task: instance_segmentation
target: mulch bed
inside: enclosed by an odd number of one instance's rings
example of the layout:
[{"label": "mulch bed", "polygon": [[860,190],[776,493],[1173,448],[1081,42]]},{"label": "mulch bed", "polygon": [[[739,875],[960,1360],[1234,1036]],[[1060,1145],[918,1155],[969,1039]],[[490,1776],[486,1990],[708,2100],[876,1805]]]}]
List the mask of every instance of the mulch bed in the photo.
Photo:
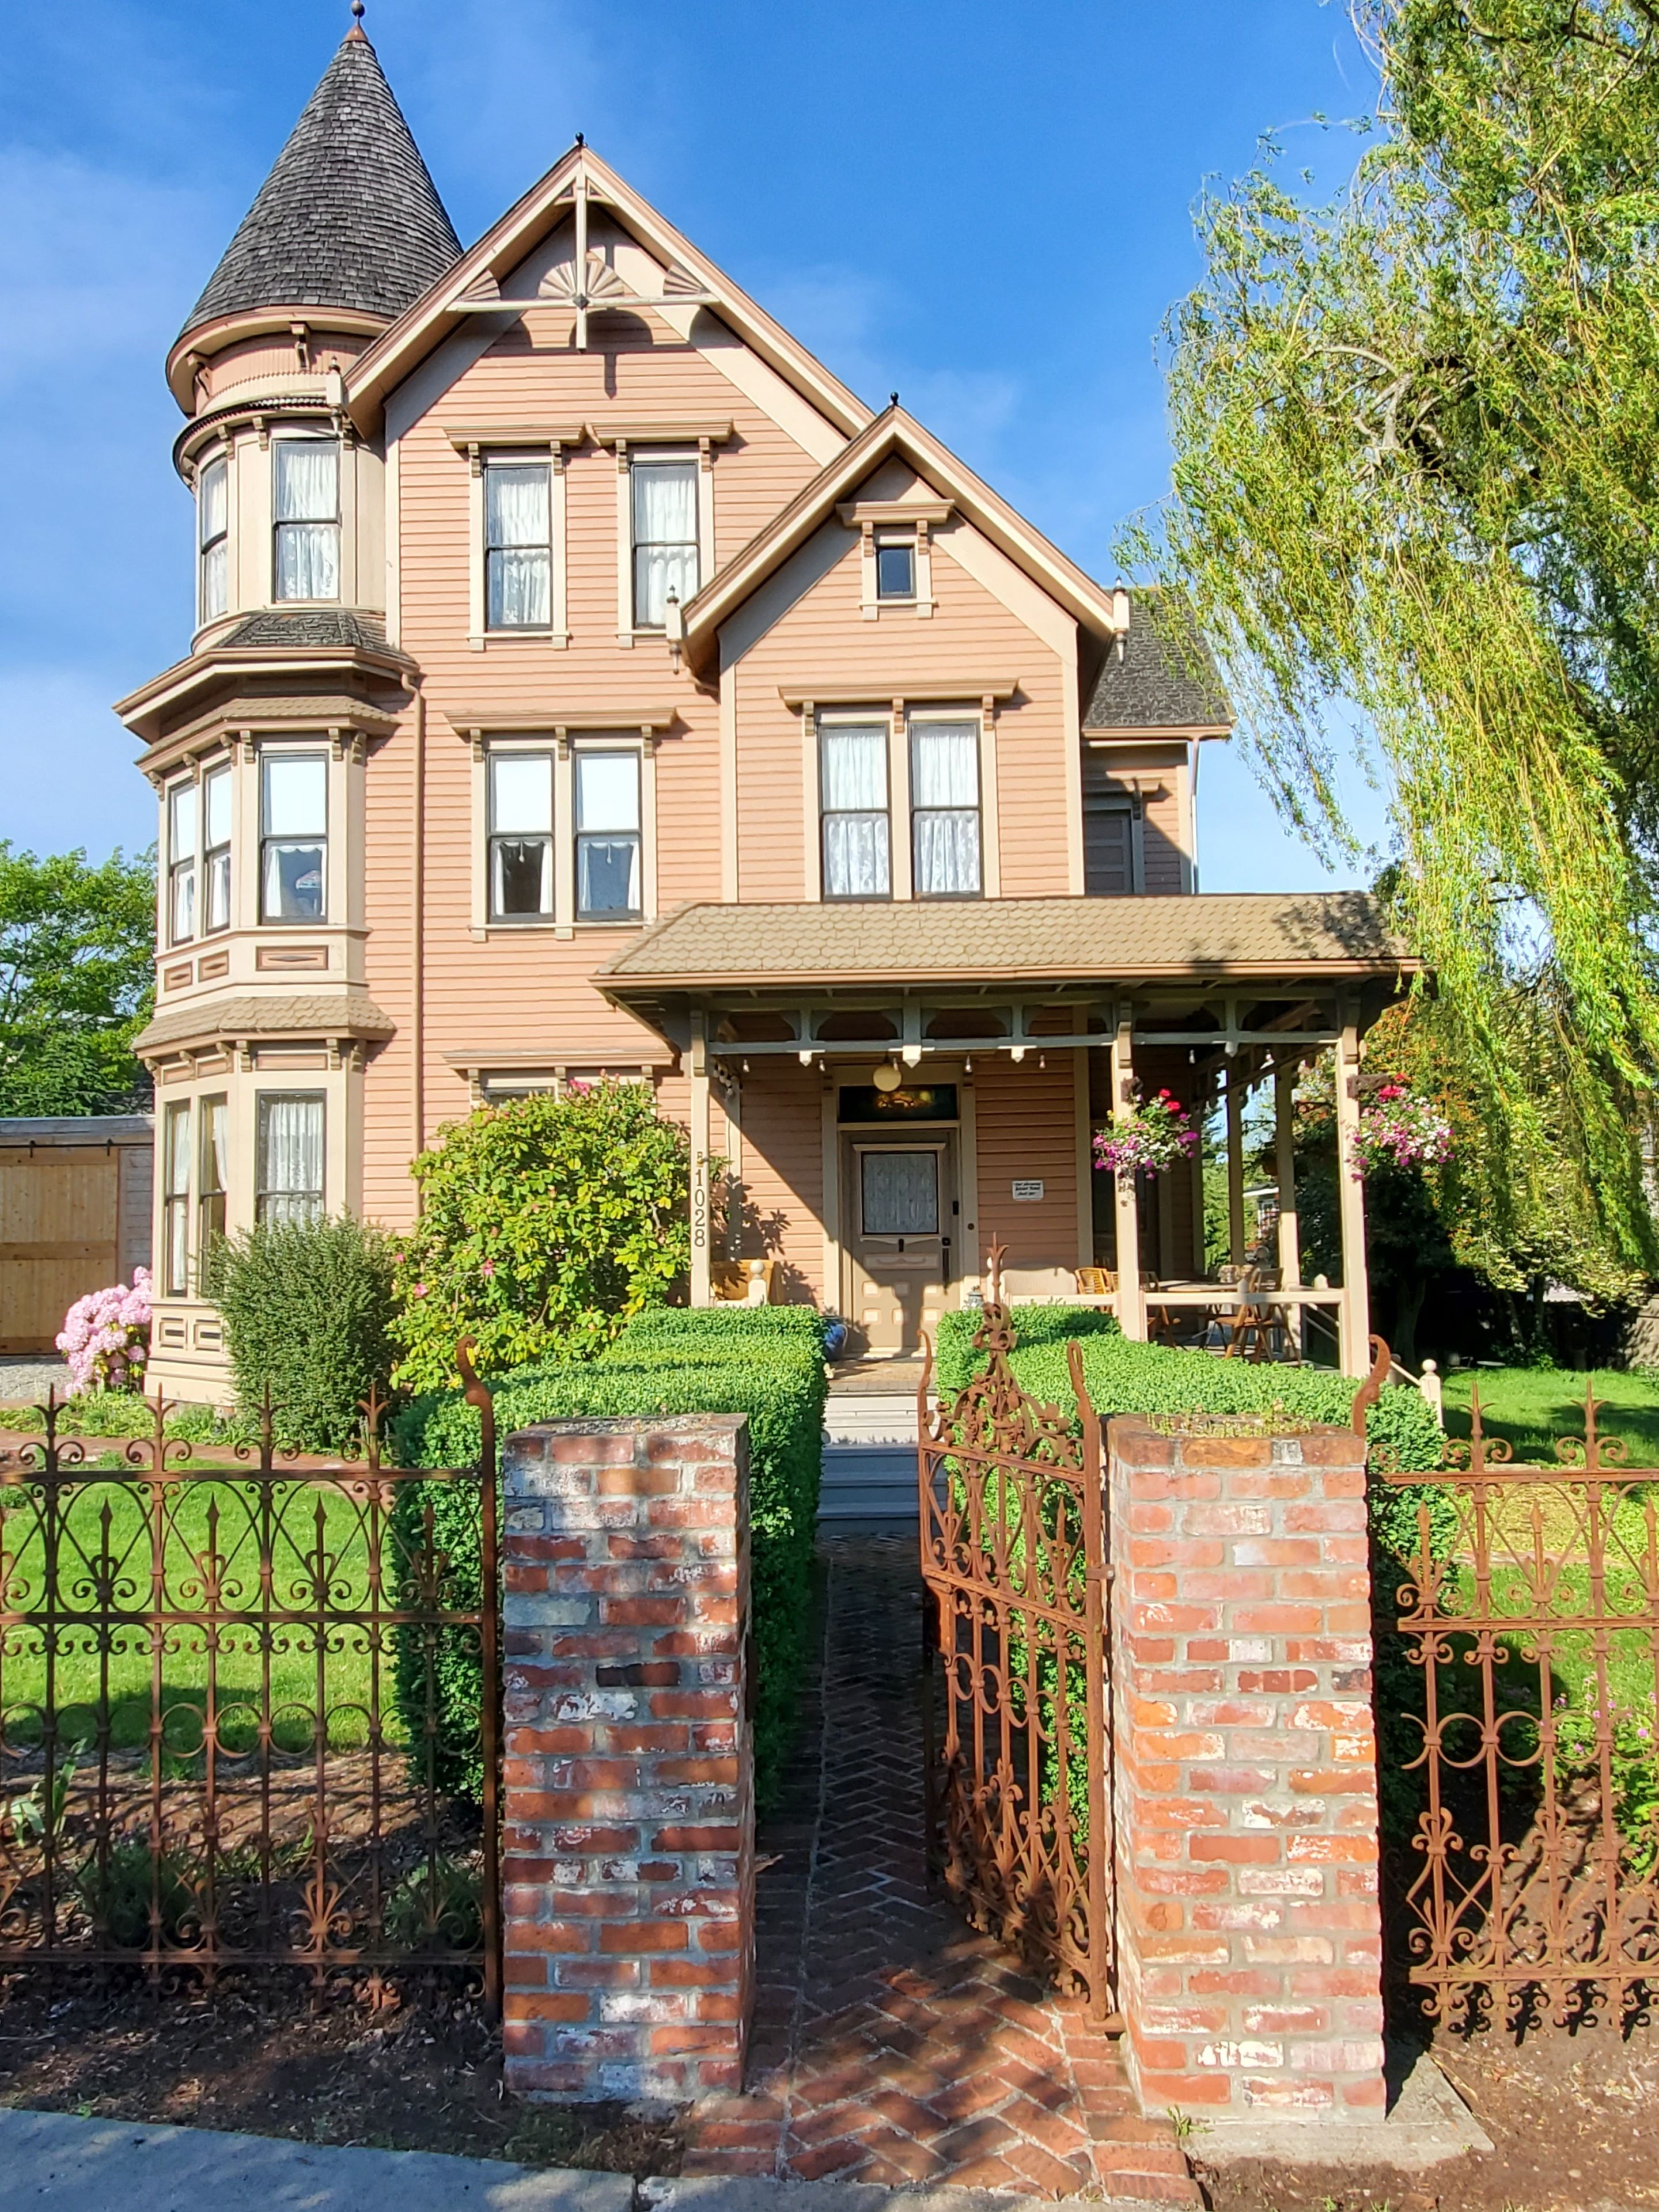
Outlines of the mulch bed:
[{"label": "mulch bed", "polygon": [[1220,2169],[1206,2163],[1204,2133],[1195,2133],[1186,2145],[1216,2212],[1585,2212],[1585,2208],[1659,2205],[1659,2027],[1638,2027],[1626,2038],[1604,2024],[1570,2032],[1546,2025],[1517,2038],[1500,2030],[1436,2037],[1432,2054],[1491,2136],[1495,2148],[1408,2175],[1391,2167],[1336,2169],[1307,2163],[1248,2162]]},{"label": "mulch bed", "polygon": [[229,1982],[209,2002],[176,1992],[154,1999],[137,1975],[119,1976],[101,1993],[91,1978],[60,1976],[49,1987],[33,1973],[0,1981],[0,2103],[143,2122],[180,2124],[314,2142],[429,2151],[646,2175],[676,2175],[682,2154],[679,2120],[609,2104],[570,2108],[532,2107],[503,2095],[499,2033],[486,2027],[476,1998],[428,1990],[372,2008],[345,1992],[327,1992],[314,2004],[301,1983],[264,1977],[244,1990]]}]

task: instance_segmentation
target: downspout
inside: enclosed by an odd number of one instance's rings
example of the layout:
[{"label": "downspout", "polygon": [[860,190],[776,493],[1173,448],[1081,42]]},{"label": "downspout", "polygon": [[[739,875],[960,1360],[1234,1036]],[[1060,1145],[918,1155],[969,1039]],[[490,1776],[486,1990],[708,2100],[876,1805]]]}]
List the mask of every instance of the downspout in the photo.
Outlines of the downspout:
[{"label": "downspout", "polygon": [[[424,1148],[424,845],[425,735],[426,713],[424,690],[418,675],[415,680],[414,714],[414,787],[412,820],[411,882],[412,892],[412,1049],[411,1107],[412,1124],[412,1161]],[[417,1184],[417,1215],[421,1209],[422,1188]]]}]

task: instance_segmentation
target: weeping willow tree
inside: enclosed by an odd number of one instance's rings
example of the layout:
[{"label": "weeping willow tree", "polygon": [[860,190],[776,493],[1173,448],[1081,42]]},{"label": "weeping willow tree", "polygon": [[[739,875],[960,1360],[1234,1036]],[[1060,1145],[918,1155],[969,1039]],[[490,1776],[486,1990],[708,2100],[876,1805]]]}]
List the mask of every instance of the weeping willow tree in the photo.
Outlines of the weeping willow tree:
[{"label": "weeping willow tree", "polygon": [[1398,856],[1390,875],[1406,926],[1435,970],[1441,1016],[1480,1096],[1496,1194],[1514,1206],[1551,1202],[1524,1163],[1567,1153],[1612,1254],[1627,1266],[1655,1259],[1640,1159],[1659,1061],[1654,936],[1659,751],[1659,0],[1352,0],[1357,27],[1377,67],[1380,97],[1351,184],[1332,204],[1313,210],[1282,181],[1271,144],[1258,170],[1197,210],[1208,273],[1171,316],[1168,369],[1175,459],[1172,496],[1125,548],[1134,565],[1182,581],[1235,688],[1246,735],[1284,809],[1315,840],[1347,840],[1334,767],[1357,740],[1388,792]]}]

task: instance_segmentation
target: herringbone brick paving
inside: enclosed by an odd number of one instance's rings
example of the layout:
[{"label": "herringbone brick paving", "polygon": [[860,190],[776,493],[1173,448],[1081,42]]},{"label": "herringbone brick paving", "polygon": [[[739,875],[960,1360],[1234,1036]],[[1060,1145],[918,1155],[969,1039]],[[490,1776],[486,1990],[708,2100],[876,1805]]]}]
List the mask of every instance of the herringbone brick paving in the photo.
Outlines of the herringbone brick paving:
[{"label": "herringbone brick paving", "polygon": [[838,1537],[820,1541],[824,1605],[802,1736],[781,1804],[761,1830],[756,2008],[746,2094],[700,2106],[686,2151],[687,2173],[770,2173],[884,2183],[939,2182],[1058,2195],[1105,2187],[1109,2195],[1197,2203],[1199,2196],[1170,2125],[1139,2118],[1113,2039],[1091,2030],[1081,2006],[1044,1991],[992,1940],[973,1932],[927,1885],[923,1846],[923,1735],[918,1688],[921,1595],[915,1537]]}]

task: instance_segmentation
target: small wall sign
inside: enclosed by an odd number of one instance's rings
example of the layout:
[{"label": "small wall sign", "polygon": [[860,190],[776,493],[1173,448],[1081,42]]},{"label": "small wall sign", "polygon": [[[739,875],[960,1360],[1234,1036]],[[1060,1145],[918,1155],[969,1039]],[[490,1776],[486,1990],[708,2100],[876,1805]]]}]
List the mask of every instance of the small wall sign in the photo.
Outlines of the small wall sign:
[{"label": "small wall sign", "polygon": [[1016,1201],[1035,1201],[1044,1200],[1046,1184],[1042,1179],[1014,1179],[1011,1185],[1012,1199]]}]

